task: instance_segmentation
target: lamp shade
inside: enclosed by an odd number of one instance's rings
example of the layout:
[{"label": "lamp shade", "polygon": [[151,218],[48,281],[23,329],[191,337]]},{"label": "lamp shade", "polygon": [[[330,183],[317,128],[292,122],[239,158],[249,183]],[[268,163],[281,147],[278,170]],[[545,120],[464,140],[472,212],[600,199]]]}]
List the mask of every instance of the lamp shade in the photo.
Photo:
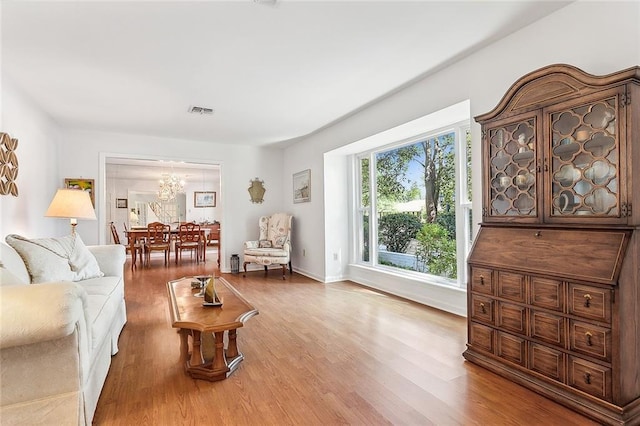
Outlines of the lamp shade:
[{"label": "lamp shade", "polygon": [[45,214],[46,217],[54,217],[76,219],[96,220],[97,218],[88,192],[76,189],[58,189],[56,194]]}]

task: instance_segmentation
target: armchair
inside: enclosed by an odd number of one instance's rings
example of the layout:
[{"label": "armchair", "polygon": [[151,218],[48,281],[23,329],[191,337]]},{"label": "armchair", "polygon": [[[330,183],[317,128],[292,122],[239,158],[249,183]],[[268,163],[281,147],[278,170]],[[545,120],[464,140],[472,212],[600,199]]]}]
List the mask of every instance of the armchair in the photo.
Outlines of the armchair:
[{"label": "armchair", "polygon": [[292,271],[290,258],[291,246],[291,230],[292,216],[285,213],[277,213],[270,216],[262,216],[259,220],[259,240],[250,241],[244,242],[244,261],[243,265],[244,271],[243,276],[246,276],[247,264],[254,263],[264,266],[265,274],[267,273],[268,265],[277,264],[282,265],[282,278],[285,279],[285,273],[287,265],[291,275]]}]

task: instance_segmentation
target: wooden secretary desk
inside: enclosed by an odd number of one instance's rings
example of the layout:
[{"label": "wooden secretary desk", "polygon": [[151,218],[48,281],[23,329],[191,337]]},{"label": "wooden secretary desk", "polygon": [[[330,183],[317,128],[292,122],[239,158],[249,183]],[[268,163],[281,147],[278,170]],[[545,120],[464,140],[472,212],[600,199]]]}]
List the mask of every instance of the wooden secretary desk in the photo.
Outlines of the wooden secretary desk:
[{"label": "wooden secretary desk", "polygon": [[604,76],[594,76],[568,65],[551,65],[530,73],[515,82],[494,110],[475,118],[482,127],[483,161],[483,222],[468,260],[468,345],[463,357],[604,424],[640,425],[640,66]]}]

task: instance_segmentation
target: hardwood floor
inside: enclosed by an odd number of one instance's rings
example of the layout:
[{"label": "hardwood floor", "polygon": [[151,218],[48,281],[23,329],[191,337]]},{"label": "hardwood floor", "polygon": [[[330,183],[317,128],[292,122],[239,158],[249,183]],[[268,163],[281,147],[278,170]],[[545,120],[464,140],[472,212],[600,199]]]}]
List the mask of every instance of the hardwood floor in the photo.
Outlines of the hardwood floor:
[{"label": "hardwood floor", "polygon": [[120,351],[114,358],[93,419],[95,425],[328,425],[341,424],[364,425],[596,425],[586,418],[464,360],[461,354],[465,348],[466,324],[462,318],[346,282],[322,284],[297,274],[282,279],[279,270],[271,270],[266,278],[262,272],[223,276],[261,312],[238,330],[238,345],[245,358],[236,372],[225,381],[213,382],[192,379],[185,374],[179,358],[179,336],[170,325],[165,282],[171,279],[205,273],[212,274],[217,263],[209,256],[206,264],[185,261],[178,267],[172,262],[165,268],[162,258],[152,258],[152,268],[125,269],[128,322],[120,338]]}]

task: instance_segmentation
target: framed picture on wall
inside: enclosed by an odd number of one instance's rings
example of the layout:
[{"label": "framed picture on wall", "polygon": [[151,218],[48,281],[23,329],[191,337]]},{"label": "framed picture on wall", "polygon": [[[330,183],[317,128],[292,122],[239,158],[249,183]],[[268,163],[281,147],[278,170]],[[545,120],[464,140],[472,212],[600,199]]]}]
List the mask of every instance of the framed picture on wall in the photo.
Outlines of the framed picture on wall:
[{"label": "framed picture on wall", "polygon": [[293,199],[294,203],[310,202],[310,169],[309,169],[293,174]]},{"label": "framed picture on wall", "polygon": [[209,207],[216,207],[216,192],[212,191],[195,191],[194,194],[194,207],[198,208]]},{"label": "framed picture on wall", "polygon": [[84,191],[88,191],[92,202],[93,207],[95,208],[94,183],[94,179],[72,178],[65,178],[65,188],[70,189],[79,189]]},{"label": "framed picture on wall", "polygon": [[116,207],[119,208],[125,208],[125,210],[128,206],[128,200],[126,199],[119,198],[117,199],[116,200]]}]

